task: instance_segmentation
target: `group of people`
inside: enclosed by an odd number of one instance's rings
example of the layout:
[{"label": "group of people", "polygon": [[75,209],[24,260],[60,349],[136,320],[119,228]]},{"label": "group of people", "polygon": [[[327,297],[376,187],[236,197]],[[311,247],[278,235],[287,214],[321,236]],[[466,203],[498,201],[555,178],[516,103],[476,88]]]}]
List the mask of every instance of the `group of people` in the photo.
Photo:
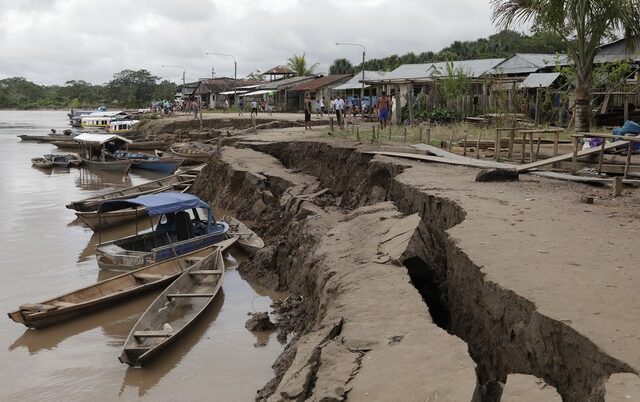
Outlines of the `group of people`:
[{"label": "group of people", "polygon": [[[259,102],[253,97],[250,102],[251,110],[251,117],[257,117],[259,111],[265,112],[271,117],[273,113],[273,103],[271,98],[267,99],[264,99]],[[238,108],[238,115],[243,117],[244,113],[245,103],[243,97],[239,97],[237,104]],[[223,113],[228,113],[230,107],[229,100],[225,97],[223,104]]]},{"label": "group of people", "polygon": [[[305,125],[305,130],[312,130],[310,125],[312,112],[314,108],[317,116],[323,117],[325,113],[335,113],[338,125],[344,128],[345,121],[345,117],[351,115],[355,118],[361,111],[363,116],[368,111],[369,107],[368,103],[364,99],[361,103],[359,97],[349,98],[338,95],[328,103],[329,107],[329,111],[327,111],[327,103],[324,96],[320,99],[312,100],[309,95],[306,95],[304,101]],[[377,99],[376,110],[380,124],[384,128],[388,126],[391,115],[392,105],[391,99],[387,97],[386,92],[383,91],[381,96]]]}]

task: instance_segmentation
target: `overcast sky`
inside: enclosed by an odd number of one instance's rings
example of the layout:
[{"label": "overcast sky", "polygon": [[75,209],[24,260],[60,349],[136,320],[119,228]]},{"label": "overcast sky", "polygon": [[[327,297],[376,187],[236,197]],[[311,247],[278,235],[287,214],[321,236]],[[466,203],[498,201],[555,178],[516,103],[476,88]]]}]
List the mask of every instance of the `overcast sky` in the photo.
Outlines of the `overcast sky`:
[{"label": "overcast sky", "polygon": [[213,65],[217,77],[233,75],[233,61],[229,58],[204,55],[208,52],[232,53],[238,59],[238,77],[258,69],[262,71],[283,63],[295,53],[305,53],[310,63],[320,62],[317,72],[326,72],[333,59],[345,57],[355,64],[361,62],[361,50],[356,47],[336,47],[335,42],[357,42],[366,45],[368,58],[384,57],[394,53],[437,51],[456,40],[473,40],[496,32],[490,21],[490,6],[487,0],[172,0],[0,0],[0,79],[19,75],[40,84],[62,84],[69,80],[85,80],[97,84],[109,81],[113,74],[124,69],[146,69],[159,76],[177,82],[181,80],[182,70],[178,68],[160,68],[161,65],[185,65],[187,82],[210,76]]}]

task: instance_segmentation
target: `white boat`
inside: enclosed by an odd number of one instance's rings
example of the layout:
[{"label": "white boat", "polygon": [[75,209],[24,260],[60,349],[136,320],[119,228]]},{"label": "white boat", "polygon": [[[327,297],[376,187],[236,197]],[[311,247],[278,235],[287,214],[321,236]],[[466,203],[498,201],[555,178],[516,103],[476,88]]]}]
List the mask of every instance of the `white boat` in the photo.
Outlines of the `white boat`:
[{"label": "white boat", "polygon": [[103,111],[105,112],[94,112],[80,117],[81,125],[83,127],[91,127],[104,128],[109,127],[110,122],[119,118],[127,114],[122,111],[117,111],[109,112]]},{"label": "white boat", "polygon": [[139,123],[139,120],[114,120],[109,123],[108,131],[111,133],[125,133],[130,132],[135,124]]}]

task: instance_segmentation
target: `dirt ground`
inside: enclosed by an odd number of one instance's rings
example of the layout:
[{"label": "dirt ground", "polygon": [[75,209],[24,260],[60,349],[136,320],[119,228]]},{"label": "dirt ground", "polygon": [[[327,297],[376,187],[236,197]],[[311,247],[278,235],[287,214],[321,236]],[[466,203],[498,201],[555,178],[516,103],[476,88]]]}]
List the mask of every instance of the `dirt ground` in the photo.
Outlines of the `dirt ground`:
[{"label": "dirt ground", "polygon": [[[290,289],[313,299],[308,322],[278,379],[265,396],[272,400],[348,400],[536,401],[554,386],[564,401],[597,401],[640,400],[640,278],[635,247],[640,234],[640,190],[627,187],[619,198],[612,198],[609,189],[522,175],[517,183],[476,183],[476,169],[363,154],[377,146],[327,136],[328,127],[306,132],[298,127],[260,131],[257,135],[233,137],[218,161],[212,163],[197,191],[255,221],[255,229],[263,235],[271,233],[276,241],[267,241],[269,251],[254,258],[254,276],[271,276],[271,285]],[[395,251],[382,251],[392,232],[407,236]],[[327,187],[332,201],[319,202],[314,194]],[[267,226],[274,224],[276,215],[289,226],[281,232]],[[584,194],[596,198],[593,205],[579,202]],[[514,374],[527,374],[532,378],[508,381]],[[228,177],[212,179],[214,174]]]}]

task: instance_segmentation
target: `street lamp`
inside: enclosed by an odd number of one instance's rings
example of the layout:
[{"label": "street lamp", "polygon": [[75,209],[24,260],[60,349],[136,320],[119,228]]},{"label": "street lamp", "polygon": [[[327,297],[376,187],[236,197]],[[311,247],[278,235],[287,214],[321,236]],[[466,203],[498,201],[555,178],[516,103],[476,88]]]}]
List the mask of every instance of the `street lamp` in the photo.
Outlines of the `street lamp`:
[{"label": "street lamp", "polygon": [[229,54],[221,53],[209,52],[204,53],[207,55],[214,55],[219,56],[230,57],[233,59],[234,63],[234,101],[237,105],[238,102],[237,95],[237,61],[236,59],[233,55]]},{"label": "street lamp", "polygon": [[161,65],[162,68],[181,68],[183,69],[182,80],[183,88],[185,85],[185,79],[186,69],[184,66],[170,65]]},{"label": "street lamp", "polygon": [[364,111],[362,107],[363,99],[364,101],[365,69],[365,63],[366,49],[364,45],[356,43],[346,43],[338,42],[334,45],[338,46],[342,45],[343,46],[358,46],[362,48],[363,49],[362,56],[362,82],[360,102],[361,113],[362,113],[364,117]]}]

